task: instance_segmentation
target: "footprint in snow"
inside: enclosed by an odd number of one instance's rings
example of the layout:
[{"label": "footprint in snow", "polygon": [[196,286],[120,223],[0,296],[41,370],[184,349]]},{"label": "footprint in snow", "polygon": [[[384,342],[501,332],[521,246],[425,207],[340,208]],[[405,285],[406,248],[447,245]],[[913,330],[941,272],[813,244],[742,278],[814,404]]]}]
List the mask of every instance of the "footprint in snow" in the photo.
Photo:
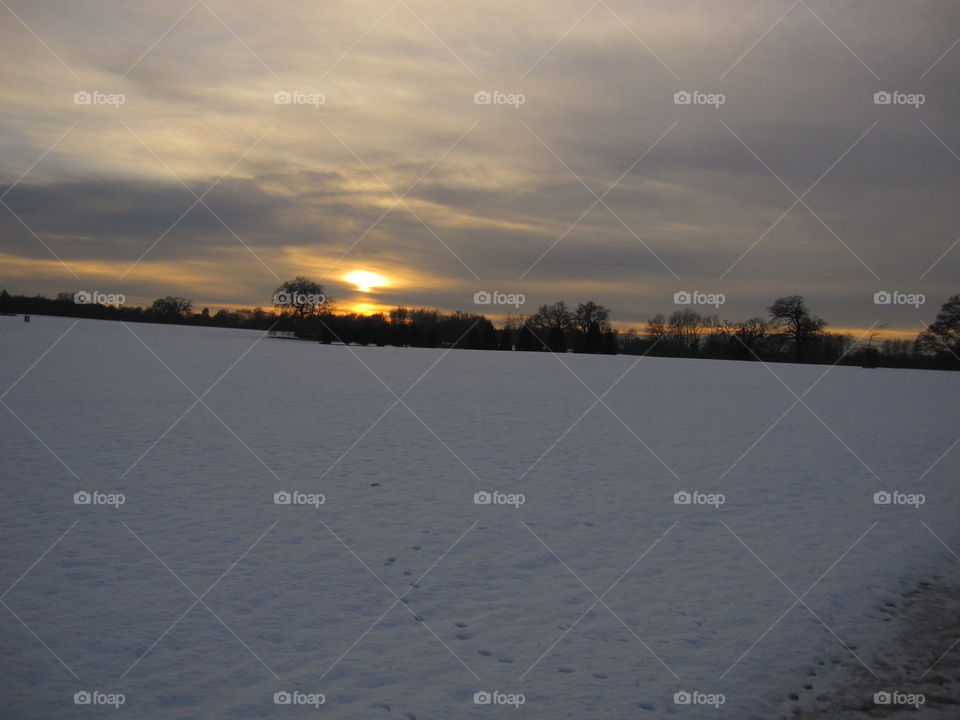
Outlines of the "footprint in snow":
[{"label": "footprint in snow", "polygon": [[416,546],[412,546],[412,549],[416,551],[418,551],[423,547],[419,545],[414,545]]},{"label": "footprint in snow", "polygon": [[498,663],[510,664],[514,662],[513,658],[509,657],[501,657],[503,658],[498,658]]},{"label": "footprint in snow", "polygon": [[651,711],[655,710],[655,705],[649,703],[639,702],[635,704],[640,708],[644,710]]},{"label": "footprint in snow", "polygon": [[403,573],[404,576],[408,576],[412,575],[412,571],[408,570],[403,571]]},{"label": "footprint in snow", "polygon": [[471,638],[473,634],[469,633],[459,633],[455,636],[459,640],[467,640]]},{"label": "footprint in snow", "polygon": [[391,706],[385,703],[378,702],[372,704],[371,707],[377,708],[381,708],[389,712],[391,711]]},{"label": "footprint in snow", "polygon": [[463,622],[458,622],[454,623],[456,627],[461,628],[465,628],[467,627],[467,623]]},{"label": "footprint in snow", "polygon": [[562,673],[569,674],[574,672],[573,668],[567,667],[559,667],[557,672]]},{"label": "footprint in snow", "polygon": [[599,679],[607,679],[608,675],[604,673],[593,673],[593,677]]},{"label": "footprint in snow", "polygon": [[478,650],[478,654],[487,657],[491,656],[493,653],[490,651],[480,649],[482,650]]}]

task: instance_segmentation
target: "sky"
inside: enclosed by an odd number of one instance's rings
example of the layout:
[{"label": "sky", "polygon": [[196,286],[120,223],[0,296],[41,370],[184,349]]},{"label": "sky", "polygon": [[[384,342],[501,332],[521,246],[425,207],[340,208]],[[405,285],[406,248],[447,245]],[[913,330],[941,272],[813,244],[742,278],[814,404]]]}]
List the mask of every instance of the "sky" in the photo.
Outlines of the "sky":
[{"label": "sky", "polygon": [[[715,301],[693,309],[735,320],[761,314],[778,295],[799,294],[835,328],[916,332],[960,286],[960,97],[960,6],[954,0],[595,0],[506,1],[348,0],[321,3],[200,0],[59,3],[51,0],[1,0],[0,33],[0,286],[14,293],[53,295],[81,290],[123,294],[135,305],[169,294],[190,297],[197,308],[270,306],[279,282],[301,274],[323,282],[340,310],[375,310],[399,304],[486,313],[533,312],[541,302],[594,300],[608,306],[622,328],[677,309],[676,293]],[[521,306],[475,304],[477,291],[523,295]],[[357,271],[378,274],[380,285],[353,282]],[[876,304],[877,292],[899,293],[890,304]]]}]

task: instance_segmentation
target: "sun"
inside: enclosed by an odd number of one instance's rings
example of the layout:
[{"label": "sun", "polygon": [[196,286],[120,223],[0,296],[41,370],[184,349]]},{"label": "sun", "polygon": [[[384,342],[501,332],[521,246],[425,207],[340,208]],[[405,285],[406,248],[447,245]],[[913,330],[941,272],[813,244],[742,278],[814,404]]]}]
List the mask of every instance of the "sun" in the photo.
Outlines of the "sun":
[{"label": "sun", "polygon": [[380,274],[373,272],[361,270],[356,270],[348,273],[343,276],[344,280],[355,285],[357,290],[363,292],[371,292],[374,288],[386,285],[386,279]]}]

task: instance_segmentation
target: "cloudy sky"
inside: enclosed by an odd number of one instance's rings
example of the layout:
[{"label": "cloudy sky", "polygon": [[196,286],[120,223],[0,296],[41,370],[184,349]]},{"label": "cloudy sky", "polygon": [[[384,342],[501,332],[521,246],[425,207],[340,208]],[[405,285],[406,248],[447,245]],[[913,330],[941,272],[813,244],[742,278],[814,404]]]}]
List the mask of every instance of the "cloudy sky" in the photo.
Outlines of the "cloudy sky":
[{"label": "cloudy sky", "polygon": [[[799,293],[836,328],[863,328],[877,322],[914,333],[960,285],[960,122],[960,8],[954,0],[596,0],[437,2],[433,0],[346,0],[320,3],[238,0],[84,1],[2,0],[0,9],[0,285],[12,292],[47,294],[81,289],[120,292],[138,304],[169,293],[191,297],[197,307],[267,306],[278,282],[302,273],[324,282],[343,310],[407,304],[473,311],[477,289],[524,293],[528,312],[544,301],[593,299],[612,307],[616,321],[629,325],[675,309],[673,294],[682,290],[725,294],[721,315],[733,319],[758,314],[778,295]],[[922,308],[873,304],[877,290],[925,294]],[[358,270],[379,273],[384,284],[364,291],[345,277]],[[875,102],[876,92],[892,93],[889,105]]]}]

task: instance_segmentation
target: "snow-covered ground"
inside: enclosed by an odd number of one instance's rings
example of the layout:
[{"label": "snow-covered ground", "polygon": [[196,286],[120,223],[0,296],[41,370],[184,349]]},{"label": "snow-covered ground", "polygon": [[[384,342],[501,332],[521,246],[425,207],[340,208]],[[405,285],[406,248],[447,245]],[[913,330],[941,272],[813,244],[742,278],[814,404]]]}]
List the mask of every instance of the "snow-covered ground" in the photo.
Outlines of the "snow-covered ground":
[{"label": "snow-covered ground", "polygon": [[[0,317],[0,369],[2,453],[0,659],[0,715],[13,718],[180,717],[491,718],[772,717],[818,662],[869,656],[896,633],[884,606],[929,576],[955,577],[960,540],[957,476],[960,374],[672,359],[330,346],[267,338],[252,332],[34,317]],[[873,503],[878,490],[925,495],[922,506]],[[121,708],[73,703],[82,691],[124,695]],[[79,491],[105,493],[123,495],[123,505],[74,504]],[[323,494],[324,504],[274,504],[279,491]],[[723,706],[674,703],[682,691],[723,695]],[[495,491],[524,504],[475,504],[475,493]],[[477,692],[496,692],[495,701],[524,700],[520,707],[474,703]],[[681,491],[698,493],[723,505],[674,503]],[[279,691],[302,693],[293,702],[325,700],[322,705],[274,704]],[[877,691],[889,688],[877,667]]]}]

